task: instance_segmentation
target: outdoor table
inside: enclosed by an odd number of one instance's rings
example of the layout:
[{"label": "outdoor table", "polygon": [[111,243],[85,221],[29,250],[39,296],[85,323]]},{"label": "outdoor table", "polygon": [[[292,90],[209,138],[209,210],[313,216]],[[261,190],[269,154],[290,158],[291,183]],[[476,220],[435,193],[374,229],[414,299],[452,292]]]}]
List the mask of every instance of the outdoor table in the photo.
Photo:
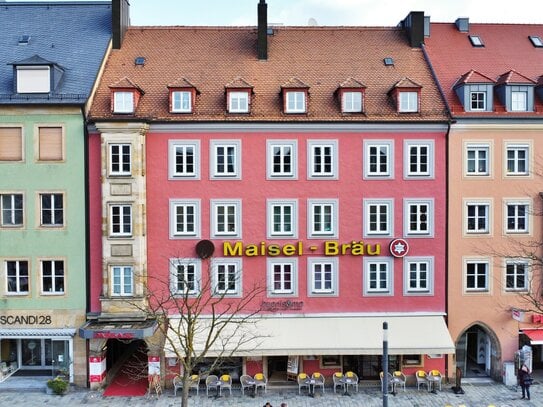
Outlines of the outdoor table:
[{"label": "outdoor table", "polygon": [[257,381],[253,379],[247,379],[247,384],[250,385],[253,393],[253,397],[256,396],[256,383]]},{"label": "outdoor table", "polygon": [[353,384],[354,384],[355,381],[351,378],[345,377],[345,376],[341,378],[340,381],[344,386],[344,395],[346,396],[350,396],[350,393],[348,393],[348,385]]},{"label": "outdoor table", "polygon": [[392,390],[391,394],[396,395],[396,386],[401,383],[401,379],[399,377],[393,376],[392,376],[391,380],[391,384]]},{"label": "outdoor table", "polygon": [[[307,383],[309,387],[309,396],[313,397],[314,395],[314,386],[316,382],[315,380],[311,378],[307,378],[305,381],[306,385]],[[313,385],[313,389],[312,391],[312,387]]]},{"label": "outdoor table", "polygon": [[433,393],[437,393],[436,389],[437,385],[438,382],[441,381],[441,377],[439,376],[428,375],[427,377],[428,383],[429,392]]}]

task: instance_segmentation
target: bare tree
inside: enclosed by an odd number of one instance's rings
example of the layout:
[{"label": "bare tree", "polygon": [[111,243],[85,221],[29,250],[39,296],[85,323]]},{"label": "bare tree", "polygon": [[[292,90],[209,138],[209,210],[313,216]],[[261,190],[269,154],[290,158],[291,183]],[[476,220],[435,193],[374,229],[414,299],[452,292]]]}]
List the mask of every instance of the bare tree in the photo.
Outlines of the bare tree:
[{"label": "bare tree", "polygon": [[[182,395],[181,405],[185,407],[189,405],[189,393],[192,373],[208,358],[213,357],[213,361],[207,368],[204,374],[220,368],[223,361],[240,352],[247,354],[256,349],[264,335],[260,335],[256,328],[266,287],[255,283],[239,292],[237,286],[240,282],[240,270],[229,270],[218,271],[212,258],[201,259],[201,273],[198,273],[198,267],[194,259],[170,258],[170,269],[167,276],[151,275],[144,280],[147,301],[145,310],[140,303],[135,304],[139,310],[146,312],[148,318],[157,320],[160,332],[165,340],[164,349],[175,355],[181,365]],[[127,364],[123,370],[131,377],[137,378],[147,374],[147,369],[142,367],[139,361],[132,365]]]}]

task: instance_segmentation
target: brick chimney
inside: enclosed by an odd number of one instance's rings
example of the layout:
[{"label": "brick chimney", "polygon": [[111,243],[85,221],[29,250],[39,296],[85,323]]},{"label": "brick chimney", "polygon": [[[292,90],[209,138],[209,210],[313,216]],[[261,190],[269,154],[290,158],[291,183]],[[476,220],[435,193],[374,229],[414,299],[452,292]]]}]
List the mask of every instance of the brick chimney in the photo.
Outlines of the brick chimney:
[{"label": "brick chimney", "polygon": [[267,5],[265,0],[260,0],[258,7],[258,33],[257,40],[258,60],[267,60],[268,56],[267,31]]},{"label": "brick chimney", "polygon": [[128,0],[112,0],[112,45],[113,49],[120,49],[121,47],[124,36],[127,29],[130,24],[129,13],[129,4]]}]

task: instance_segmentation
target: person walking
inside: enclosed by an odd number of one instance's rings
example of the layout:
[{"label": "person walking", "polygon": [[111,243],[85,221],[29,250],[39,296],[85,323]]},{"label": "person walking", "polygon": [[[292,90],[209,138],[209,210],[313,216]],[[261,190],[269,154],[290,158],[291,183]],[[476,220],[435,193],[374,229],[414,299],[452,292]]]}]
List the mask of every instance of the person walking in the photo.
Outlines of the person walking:
[{"label": "person walking", "polygon": [[522,391],[522,399],[525,399],[530,400],[530,386],[532,383],[532,378],[528,367],[527,367],[524,363],[518,373],[518,378]]}]

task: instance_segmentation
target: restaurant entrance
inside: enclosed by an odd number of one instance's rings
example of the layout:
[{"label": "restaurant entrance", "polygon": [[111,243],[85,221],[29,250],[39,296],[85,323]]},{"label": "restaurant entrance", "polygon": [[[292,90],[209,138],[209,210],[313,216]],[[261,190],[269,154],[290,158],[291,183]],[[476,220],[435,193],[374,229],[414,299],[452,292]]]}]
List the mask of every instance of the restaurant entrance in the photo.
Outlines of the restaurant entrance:
[{"label": "restaurant entrance", "polygon": [[288,356],[270,356],[267,358],[268,362],[268,379],[270,382],[287,381],[287,372]]}]

